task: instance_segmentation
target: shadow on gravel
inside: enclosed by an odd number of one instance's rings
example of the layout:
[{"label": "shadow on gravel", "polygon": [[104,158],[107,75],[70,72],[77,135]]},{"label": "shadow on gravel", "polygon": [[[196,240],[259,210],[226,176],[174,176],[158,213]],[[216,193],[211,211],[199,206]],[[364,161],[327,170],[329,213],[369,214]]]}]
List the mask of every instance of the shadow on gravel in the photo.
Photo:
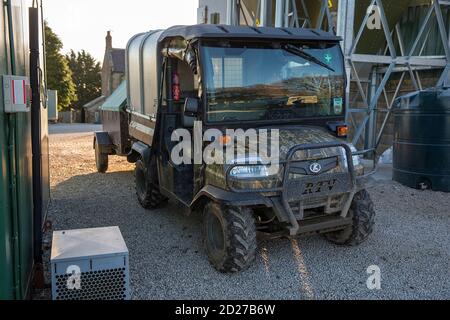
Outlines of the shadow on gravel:
[{"label": "shadow on gravel", "polygon": [[186,215],[177,212],[183,211],[181,207],[171,203],[160,209],[152,211],[148,211],[140,207],[135,195],[134,178],[132,171],[125,171],[102,174],[95,173],[86,175],[75,176],[59,184],[52,188],[52,202],[49,217],[52,221],[55,228],[61,229],[88,228],[111,225],[119,225],[123,222],[126,226],[134,223],[130,218],[147,217],[152,214],[159,215],[168,210],[173,212],[176,211],[180,219],[187,219]]},{"label": "shadow on gravel", "polygon": [[[319,236],[305,237],[294,239],[263,240],[259,242],[257,261],[250,269],[240,274],[230,275],[221,274],[211,267],[204,252],[201,233],[201,218],[195,215],[186,216],[180,207],[171,202],[161,209],[148,211],[140,207],[136,198],[132,171],[106,173],[75,176],[55,186],[52,190],[53,201],[49,211],[49,218],[52,222],[55,230],[116,226],[120,227],[130,252],[130,264],[133,299],[301,299],[411,299],[448,298],[448,239],[445,234],[449,222],[442,217],[434,218],[409,214],[408,208],[399,209],[411,201],[383,202],[379,199],[393,192],[399,199],[411,197],[401,188],[376,188],[372,193],[377,204],[377,226],[374,233],[367,242],[358,247],[350,248],[333,246]],[[367,268],[372,265],[379,265],[383,275],[382,290],[371,291],[366,288]],[[435,232],[419,232],[427,229]]]},{"label": "shadow on gravel", "polygon": [[[55,230],[62,230],[111,226],[119,226],[130,251],[130,261],[132,284],[135,299],[153,299],[172,298],[177,299],[266,298],[296,299],[303,296],[309,299],[314,298],[313,287],[309,280],[308,268],[305,263],[298,243],[284,239],[260,241],[257,262],[246,272],[235,275],[225,275],[217,272],[210,266],[203,248],[201,232],[201,215],[186,216],[186,210],[171,202],[161,209],[148,211],[139,206],[135,193],[133,171],[125,171],[102,174],[95,173],[73,177],[55,186],[52,191],[53,200],[50,209],[49,216]],[[288,275],[287,282],[282,286],[283,292],[268,292],[269,287],[276,285],[279,279]],[[279,263],[282,271],[277,271]],[[268,288],[260,290],[260,286]]]}]

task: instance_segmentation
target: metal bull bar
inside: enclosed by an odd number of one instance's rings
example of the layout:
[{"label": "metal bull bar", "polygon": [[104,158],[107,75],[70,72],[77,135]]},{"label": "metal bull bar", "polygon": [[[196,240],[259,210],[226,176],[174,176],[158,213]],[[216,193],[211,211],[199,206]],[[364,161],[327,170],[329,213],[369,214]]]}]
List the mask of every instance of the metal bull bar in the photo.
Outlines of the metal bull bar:
[{"label": "metal bull bar", "polygon": [[[257,166],[262,164],[234,164],[229,167],[226,173],[226,180],[228,188],[233,192],[238,193],[259,193],[264,194],[275,193],[281,195],[281,207],[274,204],[275,210],[283,210],[290,225],[289,229],[292,236],[299,234],[300,227],[298,220],[304,220],[304,212],[302,212],[300,217],[296,217],[290,205],[290,201],[298,201],[302,202],[307,199],[344,194],[348,194],[348,197],[343,207],[341,214],[342,221],[346,220],[354,197],[358,190],[357,179],[366,177],[374,173],[376,168],[368,174],[361,177],[356,176],[353,160],[353,156],[362,154],[360,152],[353,154],[351,148],[345,143],[334,142],[336,143],[312,144],[294,146],[288,153],[286,160],[280,161],[280,165],[284,165],[281,187],[261,189],[239,189],[232,186],[230,174],[233,168],[244,165]],[[313,162],[313,160],[294,160],[295,154],[300,151],[309,150],[327,149],[330,148],[342,148],[345,150],[347,165],[347,172],[339,173],[310,175],[306,178],[294,179],[290,179],[290,174],[296,169],[292,163]],[[321,190],[318,194],[307,192],[309,185],[317,186],[316,182]],[[334,182],[332,185],[326,185],[327,180]],[[251,180],[255,179],[241,179],[240,181]],[[318,161],[324,159],[316,159]],[[299,195],[302,191],[304,193]]]},{"label": "metal bull bar", "polygon": [[[321,186],[326,190],[320,193],[320,196],[330,196],[338,194],[347,193],[349,194],[348,198],[344,205],[341,216],[343,218],[347,217],[352,201],[357,191],[356,175],[353,160],[353,155],[350,147],[344,143],[329,143],[327,144],[300,145],[291,149],[288,155],[283,176],[282,201],[284,208],[288,214],[291,223],[290,232],[291,235],[297,235],[300,228],[296,217],[293,212],[289,202],[293,197],[292,193],[295,191],[302,192],[304,184],[315,182],[319,180],[324,181],[328,179],[335,179],[335,181],[339,181],[338,188],[327,188],[327,186]],[[309,178],[297,179],[290,179],[291,169],[294,156],[297,152],[307,150],[328,149],[331,148],[342,148],[345,150],[347,163],[348,172],[344,173],[319,175],[315,176],[314,179]],[[308,193],[300,196],[301,200],[308,197],[314,197],[314,194]],[[301,212],[300,220],[304,220],[303,212]]]}]

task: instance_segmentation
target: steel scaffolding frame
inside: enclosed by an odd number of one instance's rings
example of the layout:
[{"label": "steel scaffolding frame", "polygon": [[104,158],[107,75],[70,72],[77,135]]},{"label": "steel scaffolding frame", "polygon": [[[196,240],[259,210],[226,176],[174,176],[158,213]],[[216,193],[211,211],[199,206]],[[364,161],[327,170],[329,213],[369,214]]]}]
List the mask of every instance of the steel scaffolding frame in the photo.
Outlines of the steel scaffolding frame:
[{"label": "steel scaffolding frame", "polygon": [[[333,23],[329,7],[329,0],[315,0],[322,2],[319,18],[314,26],[312,22],[306,4],[307,0],[299,0],[300,4],[300,9],[297,5],[298,0],[258,0],[256,10],[253,14],[247,6],[245,0],[228,0],[227,23],[233,25],[237,25],[241,23],[239,17],[242,15],[246,21],[241,21],[246,24],[256,27],[270,26],[283,27],[311,28],[322,29],[326,20],[329,31],[332,31]],[[276,3],[275,22],[268,15],[273,1]]]},{"label": "steel scaffolding frame", "polygon": [[[352,27],[355,16],[355,0],[341,0],[338,14],[340,21],[346,23],[337,27],[344,39],[343,48],[345,53],[347,72],[350,79],[356,84],[359,96],[362,98],[365,108],[352,108],[348,104],[348,121],[353,124],[355,130],[352,143],[356,145],[360,143],[365,131],[364,147],[369,151],[375,151],[381,143],[385,129],[391,115],[395,101],[408,73],[415,90],[422,89],[419,72],[420,70],[443,69],[442,75],[438,81],[437,86],[446,84],[450,68],[450,52],[448,35],[442,14],[441,6],[450,6],[450,1],[433,0],[411,48],[407,53],[404,43],[402,31],[399,23],[395,26],[394,30],[390,30],[383,4],[386,0],[372,0],[370,6],[377,5],[387,45],[381,49],[379,55],[357,54],[357,47],[366,28],[370,13],[366,14],[355,38],[352,37],[353,33]],[[422,56],[426,42],[424,36],[431,32],[433,16],[436,19],[445,54],[444,56]],[[358,73],[357,64],[369,64],[374,66],[373,76],[370,80],[371,93],[366,95],[366,91],[363,87],[363,82]],[[393,97],[389,99],[386,89],[386,85],[394,72],[401,72],[400,80],[396,87]],[[379,112],[386,113],[379,129],[376,123]],[[387,108],[378,108],[378,104],[383,95]],[[355,113],[364,115],[362,120],[357,124],[354,117]],[[397,52],[394,39],[398,41],[400,52]],[[346,91],[350,99],[350,83]],[[420,41],[424,43],[419,49]]]},{"label": "steel scaffolding frame", "polygon": [[[347,121],[353,128],[353,144],[357,146],[363,146],[363,152],[374,154],[382,140],[385,129],[389,121],[395,101],[401,90],[405,80],[409,76],[415,90],[423,89],[419,73],[421,70],[443,69],[442,74],[435,86],[447,85],[450,69],[450,39],[443,19],[442,6],[450,7],[450,1],[438,0],[431,0],[429,8],[411,48],[408,52],[403,40],[403,35],[399,22],[391,31],[383,4],[390,0],[374,0],[370,1],[370,7],[377,6],[386,42],[386,46],[376,54],[360,54],[357,49],[367,25],[371,13],[368,9],[360,26],[355,26],[356,8],[356,0],[340,0],[338,5],[336,33],[343,38],[342,45],[345,57],[346,70],[349,81],[346,89],[347,115]],[[253,15],[246,7],[246,0],[229,0],[229,17],[241,13],[252,18],[245,23],[253,26],[300,27],[311,27],[324,30],[326,18],[328,31],[332,31],[333,25],[328,0],[314,0],[321,2],[321,6],[319,18],[314,27],[310,18],[305,1],[300,1],[301,6],[300,11],[297,5],[298,1],[292,0],[258,0],[257,8]],[[427,38],[431,31],[433,18],[436,20],[445,54],[441,56],[424,56],[423,54]],[[386,86],[394,73],[402,74],[393,95],[389,97]],[[362,77],[359,70],[361,65],[372,65],[372,73],[368,76]],[[271,1],[275,1],[275,21],[271,21],[267,14],[272,6]],[[362,98],[363,108],[355,108],[352,103]],[[357,96],[351,96],[351,86],[353,82],[357,88]],[[381,126],[377,124],[378,114],[385,113]],[[379,102],[383,97],[387,108],[378,108]],[[239,17],[229,19],[232,24],[240,24]],[[398,53],[395,43],[396,38],[399,48]]]}]

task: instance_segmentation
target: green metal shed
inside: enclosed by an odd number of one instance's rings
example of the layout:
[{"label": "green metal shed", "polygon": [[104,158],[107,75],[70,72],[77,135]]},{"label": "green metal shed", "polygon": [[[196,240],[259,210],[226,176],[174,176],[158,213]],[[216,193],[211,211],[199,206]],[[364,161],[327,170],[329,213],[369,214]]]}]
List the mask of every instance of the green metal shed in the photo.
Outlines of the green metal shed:
[{"label": "green metal shed", "polygon": [[[44,174],[48,179],[48,167],[41,166],[42,159],[48,159],[48,150],[41,152],[41,145],[47,146],[47,136],[39,134],[46,129],[46,116],[41,117],[40,113],[43,102],[34,95],[40,90],[35,91],[37,78],[39,54],[38,50],[30,50],[30,38],[37,40],[32,42],[36,45],[39,31],[38,23],[39,19],[38,8],[29,9],[27,0],[9,0],[4,3],[4,9],[0,14],[0,31],[2,40],[0,46],[0,84],[3,89],[3,75],[11,75],[25,77],[23,81],[23,100],[25,105],[30,100],[30,107],[27,112],[6,112],[5,105],[9,100],[4,98],[5,89],[0,91],[0,252],[0,300],[24,299],[29,296],[35,258],[40,255],[41,244],[39,235],[43,221],[41,214],[45,213],[48,202],[39,191],[43,191],[48,199],[48,182],[41,179]],[[33,183],[42,182],[41,187],[33,189]],[[40,209],[36,210],[36,194],[39,199]],[[33,168],[37,163],[40,169],[33,174]],[[29,82],[32,94],[28,94],[27,82]],[[39,139],[38,150],[34,141]],[[36,22],[31,28],[32,21]],[[14,84],[12,91],[14,96]],[[11,100],[15,102],[15,96]],[[32,120],[38,118],[38,122]]]}]

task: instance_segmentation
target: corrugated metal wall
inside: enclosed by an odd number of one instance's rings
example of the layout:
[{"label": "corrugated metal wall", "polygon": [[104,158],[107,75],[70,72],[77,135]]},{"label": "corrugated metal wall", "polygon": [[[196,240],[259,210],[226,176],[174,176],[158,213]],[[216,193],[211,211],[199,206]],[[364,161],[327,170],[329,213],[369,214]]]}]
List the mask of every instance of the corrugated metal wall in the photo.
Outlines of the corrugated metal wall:
[{"label": "corrugated metal wall", "polygon": [[[33,215],[32,178],[31,116],[30,112],[10,115],[4,113],[2,90],[0,90],[0,224],[0,299],[23,299],[27,293],[33,262]],[[8,30],[8,12],[4,9],[0,14],[0,32],[2,40],[0,46],[0,74],[11,74],[29,76],[28,20],[27,1],[23,0],[11,0],[12,26],[12,37],[16,45],[12,46],[9,40],[11,30]],[[10,55],[11,49],[15,53]]]}]

